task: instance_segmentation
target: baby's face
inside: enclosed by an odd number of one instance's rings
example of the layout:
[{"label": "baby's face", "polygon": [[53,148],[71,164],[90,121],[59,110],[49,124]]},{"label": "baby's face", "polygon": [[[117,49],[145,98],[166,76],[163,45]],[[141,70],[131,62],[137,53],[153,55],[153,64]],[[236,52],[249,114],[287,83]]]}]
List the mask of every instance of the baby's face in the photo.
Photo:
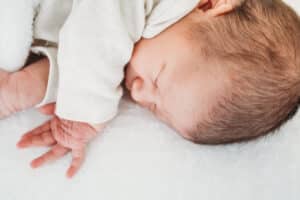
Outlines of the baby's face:
[{"label": "baby's face", "polygon": [[184,138],[189,138],[188,132],[194,128],[200,120],[204,117],[222,89],[222,80],[221,73],[217,73],[218,67],[211,63],[202,59],[199,50],[195,49],[195,45],[186,38],[187,19],[184,19],[153,39],[143,39],[136,44],[133,55],[126,69],[126,87],[130,92],[133,100],[142,106],[147,108],[155,114],[160,119],[178,131]]}]

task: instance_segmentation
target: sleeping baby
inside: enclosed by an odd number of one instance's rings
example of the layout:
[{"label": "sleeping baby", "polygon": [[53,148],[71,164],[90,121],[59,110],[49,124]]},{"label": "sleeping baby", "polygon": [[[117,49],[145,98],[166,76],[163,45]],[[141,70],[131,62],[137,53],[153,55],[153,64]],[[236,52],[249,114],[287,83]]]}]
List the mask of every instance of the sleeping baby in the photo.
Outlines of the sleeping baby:
[{"label": "sleeping baby", "polygon": [[39,107],[40,111],[54,117],[39,127],[25,134],[17,144],[21,148],[39,146],[51,146],[50,151],[32,161],[31,165],[35,168],[61,157],[71,151],[73,158],[66,175],[71,178],[82,165],[86,146],[117,114],[119,101],[122,95],[122,81],[130,93],[133,101],[150,110],[160,119],[190,141],[203,144],[220,144],[244,141],[264,135],[278,128],[295,114],[298,108],[300,92],[300,20],[296,13],[280,0],[150,0],[110,1],[82,0],[66,1],[53,0],[36,3],[35,10],[33,36],[34,40],[30,43],[30,50],[46,57],[25,66],[1,66],[0,77],[0,119],[31,107]]}]

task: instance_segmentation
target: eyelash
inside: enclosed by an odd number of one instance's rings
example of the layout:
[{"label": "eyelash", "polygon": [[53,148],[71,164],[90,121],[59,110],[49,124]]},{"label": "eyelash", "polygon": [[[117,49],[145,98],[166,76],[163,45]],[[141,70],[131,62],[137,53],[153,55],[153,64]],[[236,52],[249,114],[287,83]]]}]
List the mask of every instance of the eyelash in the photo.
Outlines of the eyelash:
[{"label": "eyelash", "polygon": [[154,84],[155,88],[158,88],[158,83],[159,73],[154,81]]},{"label": "eyelash", "polygon": [[166,65],[163,65],[156,77],[156,79],[154,81],[154,85],[157,89],[158,87],[158,80],[160,76],[162,71],[164,70],[165,66]]}]

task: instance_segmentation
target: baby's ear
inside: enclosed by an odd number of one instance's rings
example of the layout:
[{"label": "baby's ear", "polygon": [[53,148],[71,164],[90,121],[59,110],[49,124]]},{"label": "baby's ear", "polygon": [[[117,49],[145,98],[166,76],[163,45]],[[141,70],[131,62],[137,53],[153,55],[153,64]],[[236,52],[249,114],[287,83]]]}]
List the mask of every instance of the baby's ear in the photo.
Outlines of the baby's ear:
[{"label": "baby's ear", "polygon": [[198,9],[201,9],[205,14],[205,15],[214,17],[218,16],[231,12],[235,8],[241,4],[244,0],[201,0],[200,4],[198,5]]}]

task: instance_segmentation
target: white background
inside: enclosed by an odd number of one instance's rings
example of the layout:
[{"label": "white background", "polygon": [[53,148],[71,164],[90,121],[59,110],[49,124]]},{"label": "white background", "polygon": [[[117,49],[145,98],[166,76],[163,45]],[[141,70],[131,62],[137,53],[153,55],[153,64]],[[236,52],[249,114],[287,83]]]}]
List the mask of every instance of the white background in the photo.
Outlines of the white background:
[{"label": "white background", "polygon": [[283,0],[293,6],[299,13],[300,11],[300,1],[298,0]]}]

